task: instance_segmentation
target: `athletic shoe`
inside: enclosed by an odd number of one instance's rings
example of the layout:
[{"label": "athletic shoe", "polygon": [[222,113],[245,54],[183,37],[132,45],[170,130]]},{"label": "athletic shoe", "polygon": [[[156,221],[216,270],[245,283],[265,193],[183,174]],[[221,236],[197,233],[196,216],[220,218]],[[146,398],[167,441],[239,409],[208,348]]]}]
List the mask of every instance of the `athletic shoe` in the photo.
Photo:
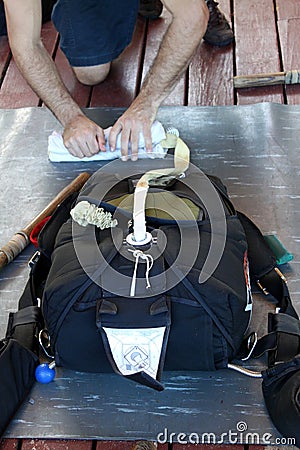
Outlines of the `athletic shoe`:
[{"label": "athletic shoe", "polygon": [[139,14],[145,18],[150,19],[155,19],[159,18],[161,14],[163,9],[163,5],[161,1],[159,0],[140,0],[139,13]]},{"label": "athletic shoe", "polygon": [[234,39],[234,35],[227,20],[225,16],[218,7],[218,3],[213,0],[206,0],[207,5],[209,10],[209,19],[207,29],[203,39],[208,43],[215,46],[224,46],[228,45],[232,43]]}]

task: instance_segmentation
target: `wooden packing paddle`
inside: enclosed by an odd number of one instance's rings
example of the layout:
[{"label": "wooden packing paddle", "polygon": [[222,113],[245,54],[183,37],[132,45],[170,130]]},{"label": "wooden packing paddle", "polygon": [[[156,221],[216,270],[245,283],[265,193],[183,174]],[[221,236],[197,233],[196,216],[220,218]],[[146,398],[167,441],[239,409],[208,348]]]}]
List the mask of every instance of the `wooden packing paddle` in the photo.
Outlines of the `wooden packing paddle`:
[{"label": "wooden packing paddle", "polygon": [[246,88],[281,84],[285,85],[300,84],[300,70],[292,70],[290,71],[273,73],[269,73],[253,74],[245,76],[235,76],[233,79],[233,83],[235,88]]},{"label": "wooden packing paddle", "polygon": [[71,194],[80,190],[91,175],[85,171],[78,176],[60,192],[56,196],[35,218],[22,229],[14,234],[12,238],[0,249],[0,269],[15,259],[16,256],[22,252],[24,248],[28,245],[30,241],[29,237],[31,232],[35,226],[48,216],[52,215],[58,205]]}]

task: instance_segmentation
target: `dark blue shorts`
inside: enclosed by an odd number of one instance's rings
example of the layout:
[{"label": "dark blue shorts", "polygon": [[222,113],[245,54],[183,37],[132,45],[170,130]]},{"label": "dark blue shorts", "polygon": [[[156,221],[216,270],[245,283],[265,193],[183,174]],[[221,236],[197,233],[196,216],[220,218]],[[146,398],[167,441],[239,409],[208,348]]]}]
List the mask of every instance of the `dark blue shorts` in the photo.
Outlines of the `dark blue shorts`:
[{"label": "dark blue shorts", "polygon": [[67,58],[71,66],[75,67],[82,66],[92,66],[106,63],[116,59],[131,41],[136,21],[139,4],[139,0],[58,0],[53,10],[52,19],[55,26],[60,35],[60,46]]}]

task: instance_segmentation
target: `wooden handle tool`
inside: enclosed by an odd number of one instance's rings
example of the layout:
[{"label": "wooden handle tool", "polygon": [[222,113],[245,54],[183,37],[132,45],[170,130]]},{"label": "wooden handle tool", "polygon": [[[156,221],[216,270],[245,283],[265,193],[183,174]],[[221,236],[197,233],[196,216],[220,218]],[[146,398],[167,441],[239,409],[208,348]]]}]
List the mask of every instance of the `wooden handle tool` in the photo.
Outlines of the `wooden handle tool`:
[{"label": "wooden handle tool", "polygon": [[31,232],[37,224],[41,222],[45,218],[53,213],[57,206],[72,193],[80,190],[91,175],[87,172],[83,172],[61,191],[57,195],[33,220],[22,229],[14,234],[12,238],[0,249],[0,269],[15,259],[16,256],[22,252],[24,248],[28,245],[30,241],[29,237]]},{"label": "wooden handle tool", "polygon": [[253,74],[246,76],[236,76],[233,78],[234,88],[244,88],[264,86],[284,84],[283,85],[300,84],[300,70],[291,70],[291,71],[272,73]]}]

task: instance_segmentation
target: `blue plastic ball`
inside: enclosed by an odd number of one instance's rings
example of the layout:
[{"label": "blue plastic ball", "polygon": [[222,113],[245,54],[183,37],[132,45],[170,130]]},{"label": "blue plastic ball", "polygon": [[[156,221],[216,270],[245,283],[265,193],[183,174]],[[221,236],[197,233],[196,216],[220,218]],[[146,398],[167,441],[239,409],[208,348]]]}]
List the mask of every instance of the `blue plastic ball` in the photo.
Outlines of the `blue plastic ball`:
[{"label": "blue plastic ball", "polygon": [[38,366],[35,371],[35,376],[37,381],[43,384],[47,384],[51,382],[55,377],[55,370],[50,368],[49,369],[49,365],[45,363],[43,363]]}]

